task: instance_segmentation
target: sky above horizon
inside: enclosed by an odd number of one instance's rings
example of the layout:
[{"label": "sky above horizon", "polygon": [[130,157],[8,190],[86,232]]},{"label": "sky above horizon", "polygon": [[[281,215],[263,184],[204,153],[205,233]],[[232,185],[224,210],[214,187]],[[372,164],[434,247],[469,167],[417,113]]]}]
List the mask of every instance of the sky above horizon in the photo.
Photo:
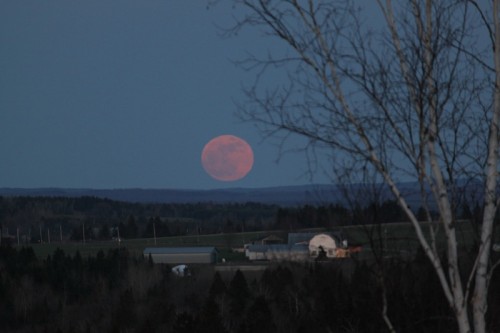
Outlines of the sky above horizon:
[{"label": "sky above horizon", "polygon": [[[0,3],[0,187],[133,188],[209,189],[239,187],[255,188],[331,182],[322,171],[317,171],[312,179],[307,175],[308,165],[306,156],[300,152],[278,154],[277,140],[263,140],[254,124],[242,122],[235,116],[235,102],[244,101],[241,85],[254,79],[255,73],[250,73],[235,65],[233,60],[241,59],[249,51],[266,52],[272,44],[256,31],[248,31],[235,37],[221,38],[215,25],[230,26],[235,9],[228,3],[207,8],[207,1],[109,0],[67,1],[7,0]],[[254,168],[245,178],[232,182],[221,182],[210,177],[201,166],[201,153],[205,143],[222,134],[231,134],[244,139],[252,146],[254,153]],[[293,140],[288,148],[295,148]]]}]

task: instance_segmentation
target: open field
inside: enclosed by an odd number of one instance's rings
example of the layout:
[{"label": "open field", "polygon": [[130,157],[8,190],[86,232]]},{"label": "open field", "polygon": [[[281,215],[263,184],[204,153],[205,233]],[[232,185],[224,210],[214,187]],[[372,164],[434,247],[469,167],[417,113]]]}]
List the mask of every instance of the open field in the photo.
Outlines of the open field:
[{"label": "open field", "polygon": [[[220,256],[229,260],[233,259],[238,260],[244,257],[240,254],[232,253],[231,248],[241,247],[245,244],[261,239],[271,234],[281,237],[286,241],[288,232],[284,231],[264,231],[260,232],[252,232],[170,237],[157,238],[155,243],[153,238],[135,239],[128,239],[120,241],[93,241],[84,243],[80,242],[56,242],[31,245],[38,257],[45,258],[57,248],[62,248],[66,254],[74,254],[78,250],[83,257],[95,255],[100,250],[106,252],[110,249],[124,247],[133,255],[141,255],[145,247],[180,246],[214,246],[220,251]],[[337,228],[336,231],[342,230],[351,244],[363,245],[363,252],[370,251],[372,244],[376,248],[383,247],[388,254],[414,254],[419,245],[412,226],[408,223],[390,223],[392,224],[349,226]],[[457,223],[458,236],[462,249],[466,250],[472,248],[477,236],[471,223],[464,221]],[[438,229],[437,236],[439,245],[444,246],[444,231]],[[493,238],[494,242],[500,242],[500,229],[497,228],[496,233]],[[309,230],[291,231],[292,232],[321,232],[325,229],[307,229]],[[428,233],[428,225],[424,224],[424,230]]]},{"label": "open field", "polygon": [[[396,223],[376,225],[365,225],[348,227],[343,229],[346,233],[351,243],[363,244],[363,252],[369,251],[372,244],[375,249],[384,248],[384,256],[403,256],[408,255],[413,256],[420,247],[418,240],[413,227],[410,223],[404,223]],[[479,236],[475,227],[470,221],[460,221],[456,223],[457,237],[459,244],[459,251],[463,253],[472,249],[479,241]],[[435,231],[437,247],[444,251],[446,247],[446,239],[444,231],[441,225],[435,221]],[[422,229],[429,242],[430,236],[430,227],[429,223],[422,223]],[[494,243],[500,242],[500,229],[497,228],[492,238]],[[370,243],[370,236],[372,240]]]},{"label": "open field", "polygon": [[94,255],[100,250],[107,251],[110,249],[115,249],[121,247],[125,247],[132,255],[141,255],[145,247],[166,247],[170,246],[174,247],[193,246],[214,246],[220,251],[227,253],[227,249],[241,247],[245,244],[265,237],[271,234],[283,234],[286,240],[286,233],[280,232],[247,232],[245,233],[217,234],[193,236],[181,236],[157,238],[155,243],[154,238],[132,239],[125,239],[120,242],[116,240],[110,241],[93,241],[84,243],[80,242],[56,242],[40,244],[31,244],[38,257],[44,258],[53,253],[55,249],[59,248],[63,249],[65,253],[74,254],[78,250],[83,257]]}]

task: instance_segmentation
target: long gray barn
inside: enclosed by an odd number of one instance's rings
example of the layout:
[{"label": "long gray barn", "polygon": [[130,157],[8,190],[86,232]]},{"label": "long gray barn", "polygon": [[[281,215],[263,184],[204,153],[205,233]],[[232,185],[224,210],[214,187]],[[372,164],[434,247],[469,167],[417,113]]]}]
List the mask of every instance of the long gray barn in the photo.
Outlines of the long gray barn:
[{"label": "long gray barn", "polygon": [[216,263],[217,259],[217,250],[213,247],[156,247],[152,248],[145,248],[143,254],[147,258],[150,254],[154,263],[177,264],[207,264]]}]

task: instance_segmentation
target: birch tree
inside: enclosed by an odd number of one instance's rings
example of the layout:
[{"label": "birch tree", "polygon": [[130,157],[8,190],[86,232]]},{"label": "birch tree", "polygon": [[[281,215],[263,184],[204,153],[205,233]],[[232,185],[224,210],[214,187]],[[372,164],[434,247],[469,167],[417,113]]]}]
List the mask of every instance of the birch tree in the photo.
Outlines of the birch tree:
[{"label": "birch tree", "polygon": [[[337,157],[332,163],[346,165],[354,171],[372,167],[410,220],[420,244],[435,270],[460,332],[486,332],[487,292],[492,271],[499,264],[491,263],[492,236],[498,203],[498,127],[500,107],[500,0],[481,3],[471,0],[416,0],[404,1],[378,0],[369,4],[350,1],[290,0],[242,0],[237,2],[242,10],[235,25],[228,33],[235,33],[246,28],[257,29],[280,48],[271,47],[265,55],[250,55],[238,64],[257,73],[255,82],[245,87],[247,99],[239,104],[239,114],[242,119],[255,122],[266,136],[297,134],[306,139],[306,149],[327,149]],[[457,199],[465,180],[481,185],[483,210],[479,243],[472,267],[463,275],[456,226]],[[409,206],[407,193],[399,186],[402,180],[417,180],[423,208],[431,227],[428,232]],[[441,247],[437,242],[439,232],[444,232],[445,246]],[[431,219],[430,208],[438,210],[439,220]]]}]

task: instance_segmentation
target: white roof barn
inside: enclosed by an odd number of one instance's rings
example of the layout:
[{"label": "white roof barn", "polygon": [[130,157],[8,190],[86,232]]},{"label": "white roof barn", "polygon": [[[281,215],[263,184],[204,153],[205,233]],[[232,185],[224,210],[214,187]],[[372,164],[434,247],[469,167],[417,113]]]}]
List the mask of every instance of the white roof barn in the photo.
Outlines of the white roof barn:
[{"label": "white roof barn", "polygon": [[270,245],[262,245],[259,244],[255,245],[251,245],[247,246],[246,251],[246,257],[250,260],[260,260],[283,261],[303,261],[307,260],[308,256],[307,246],[303,245],[274,244]]},{"label": "white roof barn", "polygon": [[346,241],[340,232],[310,233],[290,233],[288,236],[288,244],[256,245],[250,245],[246,246],[246,257],[250,260],[262,260],[279,261],[283,260],[298,261],[303,261],[325,258],[336,258],[349,256],[346,247]]},{"label": "white roof barn", "polygon": [[146,248],[143,253],[145,257],[150,255],[154,263],[177,264],[207,264],[216,263],[217,259],[217,250],[213,247],[155,247],[151,248]]}]

